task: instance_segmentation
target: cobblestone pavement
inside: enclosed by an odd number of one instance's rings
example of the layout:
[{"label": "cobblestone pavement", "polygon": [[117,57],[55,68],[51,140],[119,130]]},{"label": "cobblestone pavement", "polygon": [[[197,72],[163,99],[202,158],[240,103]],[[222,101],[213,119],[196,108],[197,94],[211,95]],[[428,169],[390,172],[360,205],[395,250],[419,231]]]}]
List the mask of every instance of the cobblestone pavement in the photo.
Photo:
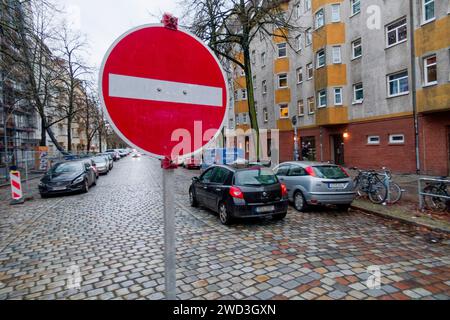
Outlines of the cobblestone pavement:
[{"label": "cobblestone pavement", "polygon": [[[319,210],[304,214],[291,210],[285,221],[255,220],[242,222],[229,227],[221,226],[216,215],[205,210],[189,208],[187,196],[187,186],[194,173],[179,169],[176,177],[178,293],[180,299],[450,299],[450,247],[448,242],[432,243],[425,238],[387,224],[384,220],[357,212],[342,213],[331,210]],[[120,161],[109,175],[101,178],[97,186],[87,194],[47,199],[36,199],[22,206],[10,207],[4,202],[0,203],[0,299],[163,299],[164,285],[162,212],[159,162],[144,157],[140,159],[128,158]],[[366,284],[369,266],[380,266],[382,284],[380,288],[369,290]]]}]

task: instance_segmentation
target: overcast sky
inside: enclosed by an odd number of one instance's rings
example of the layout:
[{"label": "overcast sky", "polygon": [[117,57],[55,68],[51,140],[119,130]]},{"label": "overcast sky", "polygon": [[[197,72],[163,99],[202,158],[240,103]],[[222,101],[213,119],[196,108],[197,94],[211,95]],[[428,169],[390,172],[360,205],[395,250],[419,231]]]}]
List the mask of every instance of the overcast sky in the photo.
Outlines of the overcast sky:
[{"label": "overcast sky", "polygon": [[90,45],[89,49],[90,53],[86,58],[88,63],[92,66],[99,68],[104,55],[115,39],[128,30],[132,28],[143,24],[160,22],[161,18],[163,12],[168,12],[180,16],[176,9],[176,0],[58,0],[58,4],[62,4],[65,8],[67,12],[67,19],[74,29],[78,29],[87,36]]}]

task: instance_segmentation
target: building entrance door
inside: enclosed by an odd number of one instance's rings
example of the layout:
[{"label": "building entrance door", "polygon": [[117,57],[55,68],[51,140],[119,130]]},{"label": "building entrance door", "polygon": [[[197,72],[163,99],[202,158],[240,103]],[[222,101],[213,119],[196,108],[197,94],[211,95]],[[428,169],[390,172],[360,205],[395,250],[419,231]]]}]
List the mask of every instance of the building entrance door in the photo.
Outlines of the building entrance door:
[{"label": "building entrance door", "polygon": [[338,165],[343,165],[345,164],[344,153],[344,141],[343,136],[342,134],[338,134],[336,135],[332,135],[331,138],[331,153],[333,157],[334,163]]},{"label": "building entrance door", "polygon": [[448,140],[447,146],[448,160],[447,158],[448,166],[447,175],[450,176],[450,127],[447,128]]}]

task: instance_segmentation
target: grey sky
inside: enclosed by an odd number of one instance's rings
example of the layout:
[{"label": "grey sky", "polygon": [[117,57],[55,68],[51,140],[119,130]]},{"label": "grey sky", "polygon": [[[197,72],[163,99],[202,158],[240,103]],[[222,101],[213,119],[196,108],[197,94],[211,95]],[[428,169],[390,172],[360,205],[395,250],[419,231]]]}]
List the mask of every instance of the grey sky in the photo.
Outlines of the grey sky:
[{"label": "grey sky", "polygon": [[[128,30],[132,28],[143,24],[159,22],[163,12],[169,12],[177,15],[176,4],[176,0],[59,0],[58,3],[64,6],[67,12],[67,19],[74,29],[78,29],[87,36],[90,45],[89,52],[86,59],[90,65],[99,68],[104,55],[115,39]],[[156,14],[159,18],[155,17]]]}]

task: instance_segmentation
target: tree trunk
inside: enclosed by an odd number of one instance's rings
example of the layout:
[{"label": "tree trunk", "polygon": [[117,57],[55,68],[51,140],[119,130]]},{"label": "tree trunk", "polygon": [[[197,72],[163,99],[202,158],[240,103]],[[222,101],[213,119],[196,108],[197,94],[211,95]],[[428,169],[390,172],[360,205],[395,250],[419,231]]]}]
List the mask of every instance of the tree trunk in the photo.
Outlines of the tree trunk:
[{"label": "tree trunk", "polygon": [[46,125],[46,122],[44,117],[43,119],[41,116],[41,131],[40,146],[45,147],[47,144]]},{"label": "tree trunk", "polygon": [[70,116],[67,121],[67,140],[68,144],[67,149],[68,152],[72,152],[72,120]]}]

